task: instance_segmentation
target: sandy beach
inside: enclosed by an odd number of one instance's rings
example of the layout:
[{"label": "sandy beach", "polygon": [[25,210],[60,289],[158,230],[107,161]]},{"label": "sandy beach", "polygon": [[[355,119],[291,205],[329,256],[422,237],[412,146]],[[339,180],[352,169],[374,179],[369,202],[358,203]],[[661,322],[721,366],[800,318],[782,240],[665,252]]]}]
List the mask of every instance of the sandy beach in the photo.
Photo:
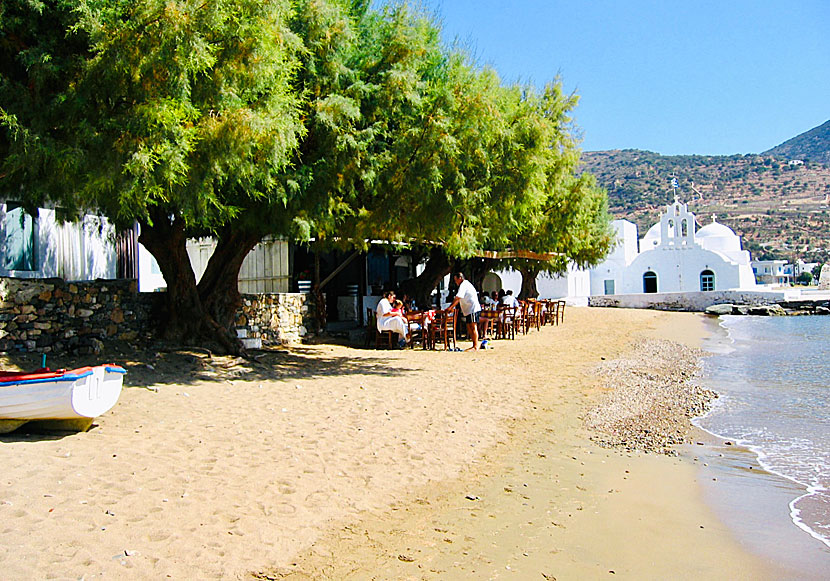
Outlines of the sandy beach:
[{"label": "sandy beach", "polygon": [[466,579],[701,578],[762,579],[775,576],[769,565],[745,551],[703,501],[697,465],[686,458],[600,447],[584,424],[586,413],[607,393],[596,367],[626,354],[642,338],[668,339],[696,346],[705,331],[699,315],[635,310],[569,308],[563,323],[477,353],[368,350],[324,343],[265,353],[253,364],[193,353],[111,354],[129,369],[127,385],[116,407],[98,420],[90,432],[59,436],[19,433],[0,436],[0,559],[4,579]]}]

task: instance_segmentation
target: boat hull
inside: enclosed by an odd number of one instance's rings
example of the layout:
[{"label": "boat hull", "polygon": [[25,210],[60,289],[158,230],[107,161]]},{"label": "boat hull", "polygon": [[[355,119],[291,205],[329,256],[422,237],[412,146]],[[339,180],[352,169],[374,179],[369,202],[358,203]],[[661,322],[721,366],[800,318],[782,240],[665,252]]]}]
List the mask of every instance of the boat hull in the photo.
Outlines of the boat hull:
[{"label": "boat hull", "polygon": [[[78,425],[106,412],[116,404],[121,392],[125,370],[116,365],[102,365],[63,372],[58,372],[0,377],[0,433],[14,429],[22,422],[41,420],[71,421],[67,425]],[[4,425],[11,429],[4,429]]]}]

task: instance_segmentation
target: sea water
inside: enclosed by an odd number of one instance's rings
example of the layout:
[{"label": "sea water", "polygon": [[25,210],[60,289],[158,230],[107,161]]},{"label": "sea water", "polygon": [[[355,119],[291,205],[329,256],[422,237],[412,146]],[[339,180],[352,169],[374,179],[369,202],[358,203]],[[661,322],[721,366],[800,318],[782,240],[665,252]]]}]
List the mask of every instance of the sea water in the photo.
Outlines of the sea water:
[{"label": "sea water", "polygon": [[771,317],[727,316],[720,319],[720,338],[707,342],[706,348],[714,354],[704,359],[703,386],[715,390],[720,395],[709,414],[695,421],[701,428],[753,451],[762,467],[797,484],[789,504],[790,517],[795,525],[823,545],[822,549],[830,548],[830,316]]}]

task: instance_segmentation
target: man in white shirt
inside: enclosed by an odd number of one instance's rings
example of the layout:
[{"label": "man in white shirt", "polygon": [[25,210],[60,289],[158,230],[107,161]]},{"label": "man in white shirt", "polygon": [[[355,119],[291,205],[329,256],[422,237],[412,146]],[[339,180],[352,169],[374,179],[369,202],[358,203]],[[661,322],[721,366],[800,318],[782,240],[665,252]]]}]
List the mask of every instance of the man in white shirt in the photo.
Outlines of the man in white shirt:
[{"label": "man in white shirt", "polygon": [[502,300],[502,304],[509,307],[514,307],[519,308],[520,304],[513,294],[513,290],[508,290]]},{"label": "man in white shirt", "polygon": [[468,335],[472,338],[473,346],[466,350],[472,350],[477,351],[479,348],[478,324],[481,307],[478,300],[478,294],[474,286],[469,281],[465,280],[462,272],[456,272],[453,276],[454,281],[458,286],[458,290],[454,299],[446,311],[450,312],[459,304],[467,325]]}]

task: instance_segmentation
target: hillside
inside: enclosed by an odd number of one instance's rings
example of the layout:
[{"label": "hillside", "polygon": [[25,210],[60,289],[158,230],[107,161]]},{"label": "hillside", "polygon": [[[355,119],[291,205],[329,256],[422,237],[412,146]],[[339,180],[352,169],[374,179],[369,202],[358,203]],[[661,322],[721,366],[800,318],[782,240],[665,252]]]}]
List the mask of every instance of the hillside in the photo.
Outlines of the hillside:
[{"label": "hillside", "polygon": [[761,154],[794,159],[798,159],[830,165],[830,120],[822,125],[799,135]]},{"label": "hillside", "polygon": [[608,190],[610,211],[616,218],[625,218],[637,224],[641,235],[656,221],[662,206],[674,199],[671,177],[678,179],[677,195],[697,215],[700,226],[710,222],[712,214],[716,214],[719,221],[729,226],[744,238],[744,247],[752,252],[753,258],[783,258],[825,262],[830,256],[830,166],[806,160],[803,165],[790,165],[787,158],[764,155],[704,156],[663,156],[652,152],[636,150],[616,150],[583,153],[583,168],[595,175],[600,185]]}]

